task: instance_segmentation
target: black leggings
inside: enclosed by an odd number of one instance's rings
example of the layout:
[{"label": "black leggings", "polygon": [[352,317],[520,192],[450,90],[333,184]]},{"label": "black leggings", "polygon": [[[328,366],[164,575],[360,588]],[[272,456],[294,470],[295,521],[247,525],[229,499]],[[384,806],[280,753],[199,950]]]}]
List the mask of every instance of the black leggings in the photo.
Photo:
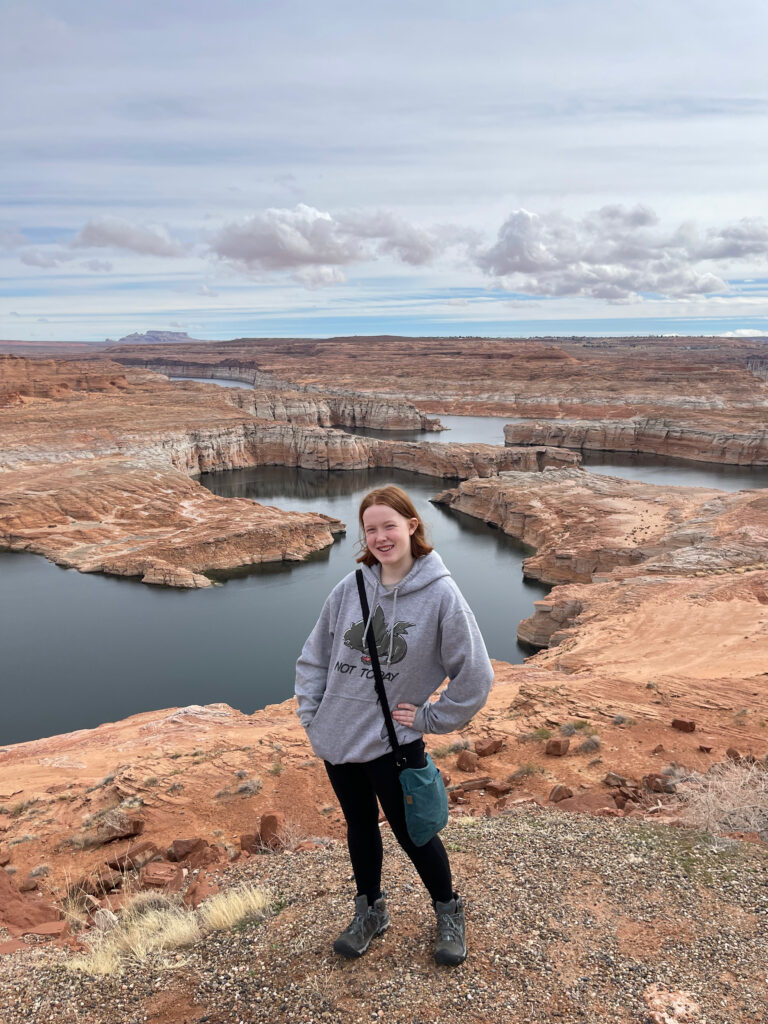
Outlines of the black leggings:
[{"label": "black leggings", "polygon": [[[448,857],[440,838],[436,836],[423,846],[416,846],[409,837],[406,826],[402,792],[393,756],[391,752],[370,762],[333,764],[325,762],[326,770],[347,822],[347,839],[358,895],[366,895],[370,905],[380,894],[383,851],[378,819],[377,798],[397,840],[412,862],[433,900],[447,903],[453,896],[451,873]],[[424,767],[425,763],[423,740],[418,739],[400,748],[400,752],[408,758],[408,767]]]}]

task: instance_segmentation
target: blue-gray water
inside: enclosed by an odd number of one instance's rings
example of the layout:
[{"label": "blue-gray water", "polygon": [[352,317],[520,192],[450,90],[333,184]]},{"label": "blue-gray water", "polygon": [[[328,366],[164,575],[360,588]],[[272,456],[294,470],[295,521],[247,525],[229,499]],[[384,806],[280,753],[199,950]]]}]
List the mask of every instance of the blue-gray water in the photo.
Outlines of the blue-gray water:
[{"label": "blue-gray water", "polygon": [[[523,655],[515,640],[517,622],[531,613],[533,601],[547,589],[521,580],[522,549],[513,540],[475,520],[429,504],[429,498],[451,483],[424,476],[384,471],[325,473],[271,467],[203,476],[202,482],[218,494],[249,497],[287,509],[323,511],[348,523],[349,534],[305,563],[270,564],[230,575],[224,585],[195,593],[147,586],[136,581],[60,569],[36,555],[0,553],[0,642],[4,711],[0,726],[0,745],[95,725],[153,708],[224,701],[247,712],[291,695],[293,664],[329,590],[355,563],[355,513],[362,493],[391,480],[408,488],[432,530],[433,540],[474,609],[492,656],[517,663]],[[590,470],[653,481],[734,489],[768,485],[768,471],[685,463],[646,456],[588,456]],[[428,438],[499,442],[504,419],[443,417],[454,429]]]}]

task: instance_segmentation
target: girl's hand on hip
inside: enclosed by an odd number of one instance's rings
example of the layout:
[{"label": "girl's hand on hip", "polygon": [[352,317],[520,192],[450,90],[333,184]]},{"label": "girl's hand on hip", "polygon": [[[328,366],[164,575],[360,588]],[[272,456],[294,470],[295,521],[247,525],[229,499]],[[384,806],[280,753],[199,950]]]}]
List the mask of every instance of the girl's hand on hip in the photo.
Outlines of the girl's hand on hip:
[{"label": "girl's hand on hip", "polygon": [[417,706],[407,703],[399,703],[396,708],[392,711],[392,716],[394,720],[400,724],[413,729],[413,724],[416,713],[418,709]]}]

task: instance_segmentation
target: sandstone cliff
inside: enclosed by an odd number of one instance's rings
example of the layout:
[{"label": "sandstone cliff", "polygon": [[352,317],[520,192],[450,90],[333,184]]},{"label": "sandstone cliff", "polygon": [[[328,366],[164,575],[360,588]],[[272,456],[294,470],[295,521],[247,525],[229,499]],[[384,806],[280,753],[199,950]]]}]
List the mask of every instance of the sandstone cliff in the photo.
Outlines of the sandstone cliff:
[{"label": "sandstone cliff", "polygon": [[635,418],[630,420],[607,419],[599,420],[552,420],[507,424],[504,429],[506,443],[512,445],[530,444],[559,446],[569,449],[648,453],[716,463],[759,466],[768,465],[768,427],[756,423],[753,430],[735,432],[711,427],[688,425],[664,419]]},{"label": "sandstone cliff", "polygon": [[519,624],[518,637],[533,646],[553,648],[533,661],[569,671],[610,664],[633,679],[653,677],[653,664],[674,665],[677,678],[727,677],[729,663],[739,678],[760,674],[759,663],[768,659],[768,562],[764,540],[768,534],[768,491],[724,492],[700,488],[670,488],[568,470],[467,481],[434,500],[500,526],[506,532],[538,548],[524,563],[524,574],[557,585],[546,598],[535,602],[535,614]]},{"label": "sandstone cliff", "polygon": [[322,390],[317,388],[297,389],[295,385],[236,363],[211,364],[169,360],[161,361],[122,357],[126,365],[137,366],[170,376],[238,380],[257,389],[253,395],[242,395],[236,391],[226,399],[259,417],[309,425],[347,427],[365,427],[384,430],[410,429],[437,432],[442,429],[438,420],[420,412],[412,403],[392,397],[381,397],[347,391]]}]

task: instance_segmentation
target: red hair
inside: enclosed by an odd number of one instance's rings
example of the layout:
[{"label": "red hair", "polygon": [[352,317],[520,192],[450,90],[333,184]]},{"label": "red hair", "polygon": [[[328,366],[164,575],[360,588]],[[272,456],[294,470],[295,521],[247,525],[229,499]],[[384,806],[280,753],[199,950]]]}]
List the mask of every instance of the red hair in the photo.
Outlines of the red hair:
[{"label": "red hair", "polygon": [[[427,543],[425,532],[426,528],[412,501],[405,491],[393,484],[370,491],[362,500],[359,509],[359,526],[363,532],[363,515],[368,508],[374,505],[383,505],[392,509],[407,519],[416,519],[418,524],[414,532],[411,536],[411,553],[414,558],[418,558],[428,554],[434,549]],[[364,552],[355,560],[369,566],[378,565],[379,561],[367,547],[365,542],[364,533],[359,540]]]}]

